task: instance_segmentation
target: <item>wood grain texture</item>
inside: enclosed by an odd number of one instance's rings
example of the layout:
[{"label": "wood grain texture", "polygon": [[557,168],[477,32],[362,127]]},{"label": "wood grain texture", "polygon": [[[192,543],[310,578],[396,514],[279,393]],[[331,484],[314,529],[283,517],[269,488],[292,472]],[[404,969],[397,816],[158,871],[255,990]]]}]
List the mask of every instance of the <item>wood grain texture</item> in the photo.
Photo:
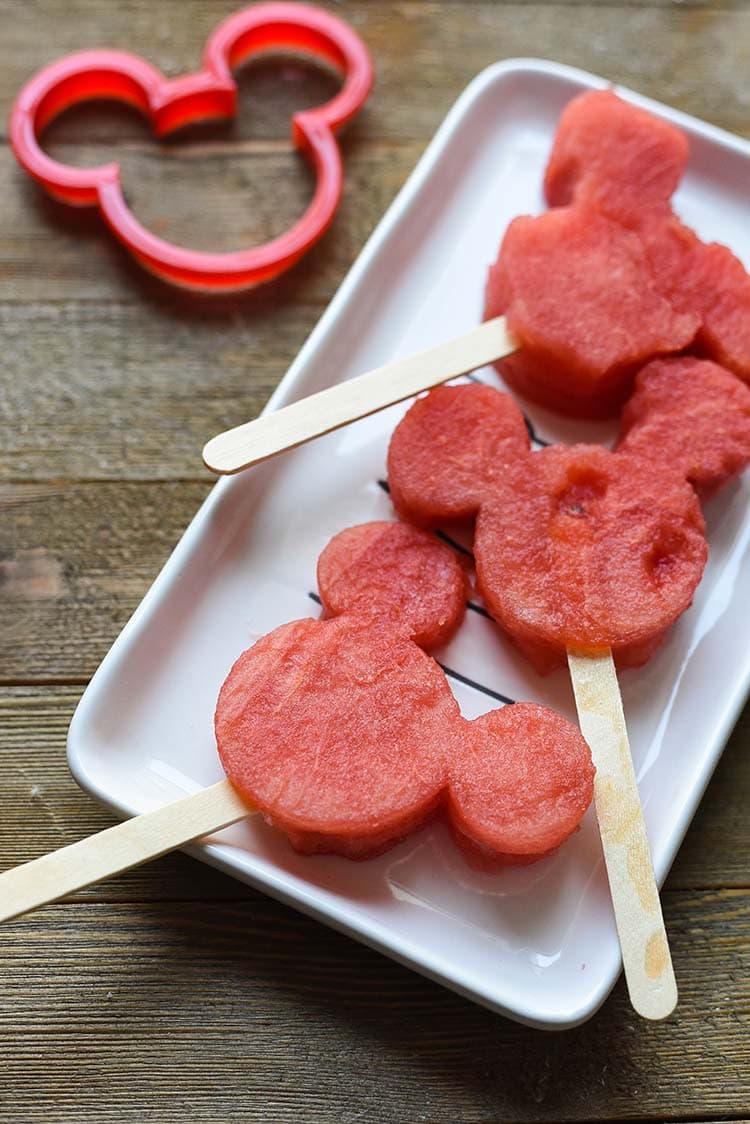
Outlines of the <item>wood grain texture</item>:
[{"label": "wood grain texture", "polygon": [[[327,238],[289,275],[253,294],[208,303],[171,291],[139,270],[103,231],[96,216],[52,204],[21,174],[0,137],[0,678],[0,763],[3,781],[0,866],[13,865],[113,822],[72,782],[63,756],[67,724],[81,689],[158,571],[211,484],[198,459],[206,436],[257,413],[458,93],[482,67],[502,57],[537,54],[583,67],[749,136],[750,4],[742,0],[674,4],[671,0],[558,0],[549,4],[350,0],[328,5],[362,32],[374,52],[378,80],[371,103],[344,136],[348,178],[343,206]],[[186,857],[174,854],[0,930],[0,1122],[262,1121],[459,1122],[750,1119],[748,1027],[750,709],[740,721],[677,858],[663,900],[683,1003],[666,1025],[648,1026],[632,1017],[622,985],[589,1025],[558,1035],[532,1032],[493,1016]],[[68,114],[49,131],[49,149],[59,157],[86,163],[118,156],[135,213],[169,237],[230,248],[265,237],[302,211],[311,180],[288,142],[290,113],[331,94],[332,76],[288,60],[257,64],[241,75],[241,112],[237,122],[157,145],[134,113],[91,106]],[[195,67],[207,31],[236,5],[230,0],[0,1],[0,97],[4,117],[20,84],[46,62],[70,50],[105,45],[139,51],[173,75]]]},{"label": "wood grain texture", "polygon": [[[478,71],[496,60],[519,55],[551,58],[597,72],[729,128],[746,132],[750,128],[743,93],[750,22],[748,4],[647,2],[599,3],[470,2],[346,0],[330,7],[356,27],[372,51],[376,68],[376,90],[363,118],[355,126],[358,134],[390,139],[423,139],[430,135],[464,85]],[[8,106],[21,84],[44,64],[69,51],[104,45],[142,53],[171,76],[196,68],[205,36],[234,6],[224,0],[163,0],[156,10],[150,0],[132,0],[125,6],[102,0],[73,0],[62,10],[55,0],[37,0],[32,7],[2,0],[0,16],[4,30],[4,66],[0,75],[0,100]],[[289,112],[297,101],[307,102],[319,86],[300,91],[301,79],[291,66],[279,74],[263,64],[262,77],[243,80],[245,113],[240,116],[239,136],[285,136]],[[60,136],[76,138],[82,135],[81,125],[72,119]]]},{"label": "wood grain texture", "polygon": [[[168,318],[176,309],[192,308],[193,315],[213,321],[252,319],[270,305],[294,302],[321,306],[327,303],[376,223],[415,164],[423,144],[366,146],[350,132],[344,142],[347,176],[343,203],[328,234],[292,271],[269,285],[237,296],[209,298],[179,294],[139,268],[108,233],[94,208],[73,209],[50,199],[20,170],[6,145],[0,146],[0,184],[7,183],[0,234],[0,302],[49,300],[128,301],[148,305]],[[283,230],[299,217],[312,194],[312,181],[304,162],[285,140],[269,149],[252,145],[194,144],[161,152],[146,142],[125,144],[117,154],[123,169],[124,189],[137,217],[161,237],[200,249],[237,250],[258,244]],[[110,147],[66,144],[54,148],[55,157],[74,163],[100,163],[114,155]]]},{"label": "wood grain texture", "polygon": [[484,1124],[491,1121],[598,1121],[654,1117],[664,1121],[713,1115],[735,1120],[750,1112],[746,1013],[750,1004],[750,897],[745,890],[665,894],[665,911],[678,965],[694,965],[680,981],[684,1004],[667,1024],[646,1024],[634,1017],[620,984],[602,1016],[573,1031],[551,1034],[512,1025],[348,940],[252,892],[242,903],[94,904],[60,907],[4,926],[0,946],[3,992],[0,1009],[3,1070],[1,1122],[46,1118],[73,1124],[155,1118],[162,1124],[223,1120],[375,1123],[426,1120],[439,1124]]},{"label": "wood grain texture", "polygon": [[45,678],[88,679],[151,584],[209,489],[209,484],[141,483],[0,485],[0,598],[4,623],[0,634],[0,680]]},{"label": "wood grain texture", "polygon": [[0,924],[32,912],[158,858],[247,818],[254,810],[239,795],[227,778],[217,783],[117,823],[92,836],[84,837],[0,874]]},{"label": "wood grain texture", "polygon": [[191,314],[190,303],[167,294],[159,305],[87,302],[0,304],[0,337],[3,341],[5,377],[0,390],[0,479],[24,481],[68,478],[154,480],[192,477],[212,481],[201,462],[201,446],[216,432],[257,415],[319,316],[319,307],[266,301],[243,313]]}]

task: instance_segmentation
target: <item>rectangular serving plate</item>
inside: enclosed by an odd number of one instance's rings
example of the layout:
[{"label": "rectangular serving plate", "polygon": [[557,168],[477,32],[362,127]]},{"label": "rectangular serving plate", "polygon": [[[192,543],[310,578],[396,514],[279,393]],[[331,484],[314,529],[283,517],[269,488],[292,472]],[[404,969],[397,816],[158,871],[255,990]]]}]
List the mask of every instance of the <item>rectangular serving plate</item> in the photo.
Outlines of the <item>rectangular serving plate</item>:
[{"label": "rectangular serving plate", "polygon": [[[330,537],[348,524],[394,517],[382,482],[389,434],[407,406],[400,405],[216,485],[92,680],[74,716],[68,739],[69,766],[81,786],[119,815],[131,816],[195,791],[221,777],[211,724],[218,688],[238,653],[283,621],[314,614],[315,560]],[[584,1021],[600,1006],[618,977],[621,961],[593,811],[580,830],[551,860],[492,876],[470,871],[439,824],[427,828],[381,858],[357,865],[335,857],[304,858],[293,853],[283,836],[255,817],[187,851],[504,1015],[538,1027],[563,1029]],[[269,410],[471,328],[480,318],[485,274],[507,224],[516,214],[542,211],[541,178],[559,114],[572,95],[607,84],[600,78],[545,61],[511,59],[481,73],[460,97],[267,406]],[[750,598],[748,484],[730,486],[708,507],[710,562],[694,603],[648,666],[622,675],[622,691],[657,876],[664,879],[750,687],[746,611]],[[726,242],[750,266],[750,144],[626,90],[620,93],[685,129],[691,144],[690,168],[676,199],[677,211],[705,238]],[[473,717],[500,703],[500,696],[543,702],[575,717],[567,674],[539,678],[485,617],[470,612],[457,637],[439,654],[464,714]],[[545,440],[609,440],[613,426],[566,421],[529,406],[534,430]],[[478,376],[499,386],[493,370]]]}]

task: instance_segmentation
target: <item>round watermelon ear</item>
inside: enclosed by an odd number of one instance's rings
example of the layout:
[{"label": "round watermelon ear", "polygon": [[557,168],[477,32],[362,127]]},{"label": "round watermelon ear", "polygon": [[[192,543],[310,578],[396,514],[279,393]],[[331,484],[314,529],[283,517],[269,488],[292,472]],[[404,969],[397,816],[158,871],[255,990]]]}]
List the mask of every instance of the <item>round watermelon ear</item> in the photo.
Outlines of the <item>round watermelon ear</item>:
[{"label": "round watermelon ear", "polygon": [[449,822],[457,841],[473,866],[490,871],[507,865],[531,863],[552,853],[578,826],[593,797],[594,773],[590,750],[576,725],[546,707],[528,703],[517,703],[491,712],[463,725],[463,733],[450,760]]},{"label": "round watermelon ear", "polygon": [[685,134],[673,125],[617,96],[612,90],[592,90],[581,94],[569,102],[561,116],[545,175],[545,194],[550,207],[556,207],[586,200],[592,202],[604,213],[628,225],[637,225],[646,211],[654,209],[666,210],[688,163],[689,147]]},{"label": "round watermelon ear", "polygon": [[428,533],[403,523],[373,522],[346,529],[334,537],[319,557],[317,575],[322,604],[328,616],[355,615],[410,636],[420,647],[429,648],[446,642],[462,619],[466,600],[466,578],[455,553]]},{"label": "round watermelon ear", "polygon": [[521,411],[509,396],[491,387],[473,384],[437,388],[415,402],[394,431],[388,452],[388,476],[392,499],[399,514],[413,523],[428,527],[450,520],[468,519],[476,515],[482,502],[505,467],[530,451],[529,437]]},{"label": "round watermelon ear", "polygon": [[713,362],[687,356],[652,361],[641,370],[636,378],[635,389],[623,412],[618,452],[632,454],[657,462],[684,477],[705,497],[750,463],[750,388],[728,371]]}]

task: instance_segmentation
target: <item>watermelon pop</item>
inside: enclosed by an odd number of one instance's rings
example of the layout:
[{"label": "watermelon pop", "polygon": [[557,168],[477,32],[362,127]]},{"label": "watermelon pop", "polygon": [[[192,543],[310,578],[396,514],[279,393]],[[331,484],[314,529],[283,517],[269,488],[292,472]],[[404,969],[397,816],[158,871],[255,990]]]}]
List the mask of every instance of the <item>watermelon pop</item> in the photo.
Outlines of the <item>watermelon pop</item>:
[{"label": "watermelon pop", "polygon": [[497,365],[507,382],[521,393],[547,407],[578,416],[605,416],[617,410],[630,392],[635,370],[648,359],[691,349],[750,381],[750,279],[742,264],[725,245],[705,244],[671,212],[670,199],[687,162],[687,140],[679,130],[608,91],[591,91],[573,99],[562,115],[545,176],[545,191],[553,210],[538,217],[522,217],[511,223],[488,275],[485,298],[485,317],[504,316],[522,347]]},{"label": "watermelon pop", "polygon": [[677,311],[657,285],[638,235],[604,216],[589,204],[557,209],[535,218],[519,216],[508,227],[497,262],[490,269],[487,282],[485,316],[506,315],[508,326],[523,346],[497,365],[502,377],[515,389],[531,399],[557,411],[584,416],[602,416],[617,410],[629,393],[635,369],[655,355],[681,350],[692,342],[700,326],[699,317],[692,311]]},{"label": "watermelon pop", "polygon": [[652,361],[636,376],[636,391],[625,412],[619,446],[614,452],[599,446],[549,446],[534,454],[511,397],[482,386],[442,386],[415,402],[395,430],[388,453],[389,488],[399,515],[428,527],[455,517],[475,520],[474,545],[478,587],[490,613],[540,673],[568,663],[580,723],[596,767],[594,799],[629,993],[635,1009],[649,1019],[665,1019],[677,1004],[677,991],[614,663],[635,667],[648,659],[672,623],[691,602],[708,554],[697,490],[708,495],[750,462],[750,389],[716,364],[686,356]]},{"label": "watermelon pop", "polygon": [[[541,673],[566,663],[568,649],[591,655],[611,649],[620,667],[638,666],[647,660],[668,629],[691,602],[708,556],[702,515],[693,484],[711,492],[750,461],[750,390],[713,363],[687,358],[652,362],[638,376],[636,395],[626,413],[620,446],[614,453],[600,446],[551,446],[533,454],[517,405],[503,392],[480,386],[441,387],[415,402],[393,434],[387,461],[392,501],[401,517],[428,527],[458,516],[476,519],[474,548],[478,585],[490,613]],[[481,425],[489,430],[481,444],[472,436]],[[482,450],[500,450],[482,461]],[[452,497],[450,480],[458,480]]]},{"label": "watermelon pop", "polygon": [[414,641],[433,644],[446,638],[462,617],[466,593],[463,573],[454,553],[425,532],[396,523],[376,523],[348,529],[333,539],[319,560],[322,605],[332,619],[298,621],[279,627],[239,657],[220,691],[215,720],[217,744],[224,770],[239,794],[288,835],[293,847],[305,853],[328,852],[358,859],[380,854],[436,814],[444,815],[471,862],[485,867],[534,861],[555,849],[576,828],[593,795],[593,769],[588,748],[576,727],[549,709],[530,704],[514,704],[470,722],[462,717],[441,668]]}]

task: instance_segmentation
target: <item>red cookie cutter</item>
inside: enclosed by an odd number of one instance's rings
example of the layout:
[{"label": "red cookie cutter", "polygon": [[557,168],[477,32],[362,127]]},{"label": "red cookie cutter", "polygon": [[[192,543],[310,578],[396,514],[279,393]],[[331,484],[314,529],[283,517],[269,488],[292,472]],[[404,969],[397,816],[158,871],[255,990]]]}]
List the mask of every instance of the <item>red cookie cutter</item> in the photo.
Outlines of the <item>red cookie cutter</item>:
[{"label": "red cookie cutter", "polygon": [[[20,164],[53,196],[73,205],[98,205],[111,231],[147,269],[175,284],[208,291],[241,289],[271,278],[292,266],[325,232],[332,220],[342,192],[343,164],[335,134],[362,107],[372,86],[373,70],[368,50],[357,34],[339,19],[320,9],[295,3],[271,2],[244,9],[222,22],[207,40],[201,71],[170,80],[140,57],[127,52],[102,50],[75,53],[47,66],[24,86],[13,107],[10,123],[11,145]],[[264,245],[240,252],[208,253],[185,249],[156,237],[137,220],[124,200],[117,162],[86,169],[61,164],[44,153],[37,139],[48,123],[69,106],[93,99],[113,99],[137,106],[151,122],[158,137],[191,123],[236,115],[237,87],[231,71],[253,56],[271,49],[295,49],[334,65],[345,80],[338,94],[324,105],[295,114],[292,119],[293,144],[308,157],[316,173],[316,192],[304,215],[288,231]]]}]

